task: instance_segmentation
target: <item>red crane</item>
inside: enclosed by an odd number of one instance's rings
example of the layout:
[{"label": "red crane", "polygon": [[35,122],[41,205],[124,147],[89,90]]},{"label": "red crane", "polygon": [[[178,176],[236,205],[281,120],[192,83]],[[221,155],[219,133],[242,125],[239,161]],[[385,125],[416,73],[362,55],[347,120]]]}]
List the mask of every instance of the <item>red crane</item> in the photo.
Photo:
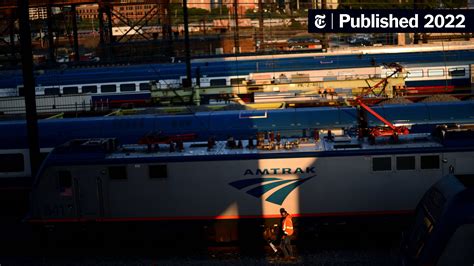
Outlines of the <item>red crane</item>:
[{"label": "red crane", "polygon": [[[379,82],[369,89],[366,93],[362,93],[361,95],[357,96],[355,100],[358,105],[370,113],[386,125],[388,128],[375,127],[371,128],[361,127],[362,130],[367,130],[369,137],[373,139],[380,136],[393,136],[394,140],[398,140],[398,135],[406,135],[410,133],[407,127],[401,126],[397,127],[383,117],[372,109],[372,108],[367,105],[363,103],[362,98],[366,96],[383,83],[387,81],[387,79],[397,74],[398,73],[403,71],[403,67],[397,63],[393,63],[386,66],[390,68],[395,68],[394,72]],[[359,121],[363,121],[363,118],[359,117]]]}]

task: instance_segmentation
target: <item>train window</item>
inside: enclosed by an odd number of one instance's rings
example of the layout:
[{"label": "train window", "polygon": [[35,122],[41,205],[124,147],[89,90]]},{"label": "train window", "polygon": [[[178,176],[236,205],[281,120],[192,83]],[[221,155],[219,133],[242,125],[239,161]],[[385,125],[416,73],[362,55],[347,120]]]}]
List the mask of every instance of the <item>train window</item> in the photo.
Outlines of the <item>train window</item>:
[{"label": "train window", "polygon": [[399,156],[401,157],[396,157],[396,169],[399,170],[414,170],[415,168],[415,156]]},{"label": "train window", "polygon": [[127,171],[126,166],[112,166],[108,168],[108,170],[110,179],[120,180],[127,179]]},{"label": "train window", "polygon": [[446,199],[444,195],[437,189],[435,188],[431,188],[422,199],[422,206],[427,216],[429,216],[432,220],[436,222],[442,213],[445,205],[446,203]]},{"label": "train window", "polygon": [[390,171],[391,169],[391,157],[374,157],[376,158],[372,158],[372,170],[375,171]]},{"label": "train window", "polygon": [[415,221],[415,225],[410,234],[407,245],[407,252],[409,256],[415,259],[419,257],[424,248],[427,241],[433,230],[433,225],[429,218],[425,216],[423,211],[419,211],[416,216]]},{"label": "train window", "polygon": [[449,72],[449,76],[465,76],[465,68],[451,68],[447,71]]},{"label": "train window", "polygon": [[0,171],[3,172],[23,172],[24,170],[24,159],[23,154],[18,153],[16,154],[0,154]]},{"label": "train window", "polygon": [[44,94],[47,95],[59,95],[60,93],[60,88],[58,87],[51,87],[49,88],[45,88],[44,90]]},{"label": "train window", "polygon": [[140,83],[139,86],[140,91],[150,91],[151,89],[151,85],[148,83]]},{"label": "train window", "polygon": [[97,86],[93,85],[92,86],[90,85],[88,86],[82,86],[82,93],[97,93]]},{"label": "train window", "polygon": [[149,168],[149,177],[152,178],[167,178],[167,165],[150,165]]},{"label": "train window", "polygon": [[136,89],[136,85],[132,83],[127,83],[129,84],[120,84],[120,90],[121,92],[126,91],[135,91]]},{"label": "train window", "polygon": [[421,169],[439,169],[440,166],[439,157],[438,155],[428,155],[426,156],[421,156],[420,161],[421,165]]},{"label": "train window", "polygon": [[234,79],[230,79],[231,86],[232,85],[238,85],[243,84],[243,83],[245,80],[245,78],[232,78]]},{"label": "train window", "polygon": [[397,73],[393,75],[392,74],[393,74],[393,70],[392,72],[386,72],[386,77],[389,77],[391,74],[392,76],[393,77],[399,77],[399,73]]},{"label": "train window", "polygon": [[63,87],[63,94],[78,94],[78,90],[79,91],[78,87],[74,86],[75,87]]},{"label": "train window", "polygon": [[428,77],[439,76],[444,76],[444,70],[442,69],[429,69],[428,72]]},{"label": "train window", "polygon": [[226,79],[211,79],[210,82],[210,86],[226,86],[227,84],[227,83]]},{"label": "train window", "polygon": [[61,196],[72,196],[72,179],[71,172],[69,171],[58,171],[58,175],[59,191]]},{"label": "train window", "polygon": [[412,78],[423,77],[423,70],[419,69],[415,70],[409,70],[408,72],[408,76],[406,77]]},{"label": "train window", "polygon": [[116,92],[116,85],[112,84],[107,84],[109,85],[101,85],[101,91],[102,93],[107,92]]}]

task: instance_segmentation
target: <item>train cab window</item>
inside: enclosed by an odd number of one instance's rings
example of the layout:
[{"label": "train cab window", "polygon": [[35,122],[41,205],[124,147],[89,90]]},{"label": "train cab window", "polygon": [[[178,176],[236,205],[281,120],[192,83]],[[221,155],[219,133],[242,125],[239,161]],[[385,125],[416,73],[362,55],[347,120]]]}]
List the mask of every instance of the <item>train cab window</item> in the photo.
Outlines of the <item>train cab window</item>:
[{"label": "train cab window", "polygon": [[401,157],[396,157],[396,169],[399,170],[414,170],[415,168],[415,156],[399,156]]},{"label": "train cab window", "polygon": [[438,155],[428,155],[426,156],[421,156],[420,161],[421,170],[422,169],[439,169],[440,167],[440,160]]},{"label": "train cab window", "polygon": [[440,76],[444,76],[444,70],[442,69],[429,69],[428,72],[428,77]]},{"label": "train cab window", "polygon": [[23,172],[24,170],[24,159],[23,154],[19,153],[15,154],[0,154],[0,171],[3,172]]},{"label": "train cab window", "polygon": [[78,94],[79,90],[78,87],[74,86],[72,87],[63,87],[63,94]]},{"label": "train cab window", "polygon": [[451,68],[448,70],[449,76],[465,76],[465,68]]},{"label": "train cab window", "polygon": [[423,70],[419,69],[420,70],[409,70],[408,73],[407,77],[410,78],[414,78],[423,77]]},{"label": "train cab window", "polygon": [[210,86],[226,86],[227,84],[227,83],[226,79],[211,79],[210,82]]},{"label": "train cab window", "polygon": [[60,95],[60,88],[58,87],[51,87],[49,88],[45,88],[44,90],[44,94],[47,95]]},{"label": "train cab window", "polygon": [[419,211],[416,216],[414,225],[415,225],[410,233],[408,238],[407,249],[407,255],[414,259],[418,259],[424,248],[425,244],[428,240],[433,230],[433,224],[431,220],[426,216],[425,216],[423,211]]},{"label": "train cab window", "polygon": [[239,85],[243,84],[243,83],[245,80],[245,78],[232,78],[234,79],[230,79],[231,86],[232,85]]},{"label": "train cab window", "polygon": [[129,84],[120,84],[120,90],[121,92],[126,91],[135,91],[136,89],[136,85],[132,83],[127,83]]},{"label": "train cab window", "polygon": [[82,93],[97,93],[97,86],[93,85],[93,86],[88,85],[90,86],[82,86]]},{"label": "train cab window", "polygon": [[139,86],[140,91],[150,91],[151,89],[151,85],[148,83],[140,83]]},{"label": "train cab window", "polygon": [[116,85],[110,84],[108,85],[101,85],[101,91],[102,93],[106,92],[104,93],[111,92],[116,92]]},{"label": "train cab window", "polygon": [[372,170],[375,171],[390,171],[391,169],[391,157],[374,157],[376,158],[372,158]]},{"label": "train cab window", "polygon": [[69,171],[58,171],[58,176],[59,192],[61,196],[72,196],[72,179],[71,172]]},{"label": "train cab window", "polygon": [[110,166],[112,167],[108,167],[108,170],[110,179],[119,180],[123,180],[127,179],[127,171],[126,166]]},{"label": "train cab window", "polygon": [[152,178],[167,178],[167,165],[150,165],[149,168],[149,177]]}]

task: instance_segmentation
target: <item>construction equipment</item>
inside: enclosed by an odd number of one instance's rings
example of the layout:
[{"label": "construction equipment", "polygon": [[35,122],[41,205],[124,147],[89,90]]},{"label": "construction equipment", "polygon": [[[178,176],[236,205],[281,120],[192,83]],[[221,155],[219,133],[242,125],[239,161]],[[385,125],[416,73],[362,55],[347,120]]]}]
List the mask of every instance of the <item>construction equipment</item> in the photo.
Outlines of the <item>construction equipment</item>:
[{"label": "construction equipment", "polygon": [[356,97],[355,101],[359,107],[361,107],[377,118],[379,120],[384,123],[388,127],[376,127],[368,128],[366,116],[361,109],[358,113],[359,115],[359,137],[363,137],[368,136],[371,142],[375,142],[375,137],[386,136],[391,136],[393,141],[398,141],[398,135],[405,135],[409,134],[408,128],[403,126],[396,126],[380,115],[367,105],[363,103],[362,99],[371,93],[373,93],[376,88],[382,84],[386,84],[387,80],[393,76],[403,71],[403,68],[400,64],[394,63],[386,65],[390,68],[394,68],[396,70],[394,72],[376,84],[372,87],[369,87],[368,91]]}]

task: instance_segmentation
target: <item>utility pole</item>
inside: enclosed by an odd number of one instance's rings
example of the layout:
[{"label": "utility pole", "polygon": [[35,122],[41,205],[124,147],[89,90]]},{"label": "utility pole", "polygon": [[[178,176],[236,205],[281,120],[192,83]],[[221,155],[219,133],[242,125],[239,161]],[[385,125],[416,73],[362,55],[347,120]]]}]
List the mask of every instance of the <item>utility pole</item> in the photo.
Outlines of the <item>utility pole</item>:
[{"label": "utility pole", "polygon": [[29,152],[31,171],[31,176],[35,178],[40,162],[40,151],[38,135],[38,129],[35,94],[35,83],[33,69],[33,63],[29,17],[29,0],[19,0],[19,26],[20,32],[21,54],[23,77],[23,86],[25,101],[27,132]]}]

